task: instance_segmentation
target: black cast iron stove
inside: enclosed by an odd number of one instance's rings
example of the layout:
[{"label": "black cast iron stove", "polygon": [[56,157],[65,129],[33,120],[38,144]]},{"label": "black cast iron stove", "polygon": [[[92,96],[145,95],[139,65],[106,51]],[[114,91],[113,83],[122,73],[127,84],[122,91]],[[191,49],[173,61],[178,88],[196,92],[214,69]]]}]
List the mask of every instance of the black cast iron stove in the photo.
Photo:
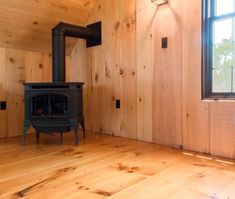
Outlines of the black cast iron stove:
[{"label": "black cast iron stove", "polygon": [[78,126],[81,125],[83,129],[83,136],[85,139],[85,129],[83,111],[83,82],[65,82],[65,37],[68,36],[86,39],[88,47],[96,46],[101,44],[101,21],[86,27],[77,26],[60,22],[56,27],[52,29],[52,53],[53,75],[53,83],[24,83],[25,93],[25,116],[22,140],[22,144],[25,144],[25,139],[28,128],[31,126],[36,130],[36,137],[38,142],[40,133],[60,133],[61,137],[61,142],[62,144],[63,133],[73,130],[75,135],[75,144],[78,144]]}]

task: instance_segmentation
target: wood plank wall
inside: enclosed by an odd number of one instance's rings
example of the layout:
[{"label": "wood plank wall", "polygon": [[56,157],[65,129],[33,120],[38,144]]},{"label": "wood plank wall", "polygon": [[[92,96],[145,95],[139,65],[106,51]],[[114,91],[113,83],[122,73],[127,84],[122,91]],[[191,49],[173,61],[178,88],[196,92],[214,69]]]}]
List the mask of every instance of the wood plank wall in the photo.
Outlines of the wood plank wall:
[{"label": "wood plank wall", "polygon": [[[125,0],[116,0],[110,1],[102,0],[98,0],[93,12],[88,23],[101,20],[103,24],[103,45],[93,48],[87,49],[87,69],[91,69],[91,72],[86,74],[91,77],[91,81],[88,83],[91,88],[89,93],[91,99],[90,104],[90,117],[91,124],[90,128],[91,130],[131,138],[137,138],[137,103],[136,99],[137,87],[136,81],[137,77],[136,64],[136,56],[135,49],[136,41],[135,36],[136,32],[135,5],[135,1],[133,0],[128,1],[128,5]],[[116,100],[120,100],[121,104],[121,109],[116,109],[115,104]]]},{"label": "wood plank wall", "polygon": [[[0,138],[5,137],[10,137],[22,134],[22,130],[24,115],[24,92],[22,84],[24,82],[46,82],[51,81],[51,55],[48,53],[43,53],[26,51],[14,49],[6,48],[0,48],[0,101],[7,101],[7,110],[0,110]],[[67,63],[68,65],[67,70],[69,71],[69,59],[67,56]],[[66,75],[68,76],[67,81],[70,75]]]},{"label": "wood plank wall", "polygon": [[[170,1],[169,5],[157,8],[157,6],[149,1],[135,0],[128,1],[120,0],[108,1],[102,0],[98,0],[94,9],[90,16],[89,23],[101,20],[103,24],[103,45],[86,50],[86,69],[91,71],[86,73],[87,85],[90,99],[89,112],[90,117],[85,117],[89,124],[87,128],[96,132],[100,132],[152,142],[177,146],[182,145],[182,75],[182,26],[181,28],[182,1],[176,0]],[[166,51],[161,49],[161,37],[169,37],[169,47]],[[121,102],[121,109],[115,109],[115,102],[118,98]],[[163,19],[167,19],[165,25],[160,29]],[[77,55],[72,53],[71,60],[77,59]],[[80,47],[75,47],[75,50]]]},{"label": "wood plank wall", "polygon": [[[182,15],[182,0],[174,0],[165,5],[159,7],[156,13],[154,28],[154,46],[155,50],[154,65],[153,97],[153,142],[179,147],[182,143],[182,92],[183,94],[182,85]],[[161,41],[163,37],[168,37],[168,49],[161,49]]]},{"label": "wood plank wall", "polygon": [[[97,0],[96,6],[90,16],[89,23],[102,20],[103,26],[103,45],[82,51],[81,45],[77,44],[74,50],[79,48],[83,56],[83,62],[86,66],[85,71],[79,72],[85,74],[85,79],[77,77],[77,81],[84,80],[86,85],[86,116],[87,128],[95,132],[99,132],[173,146],[206,153],[228,157],[235,158],[235,106],[233,101],[201,101],[201,1],[175,0],[169,0],[168,4],[158,7],[147,0],[114,0],[110,1],[104,0]],[[168,49],[161,49],[161,37],[168,37]],[[115,109],[115,99],[121,99],[121,109]],[[79,57],[79,53],[71,53],[71,62],[73,67],[73,60]]]},{"label": "wood plank wall", "polygon": [[209,102],[201,100],[201,7],[202,9],[201,1],[190,1],[184,0],[183,3],[183,82],[184,89],[183,98],[184,109],[183,113],[184,131],[184,144],[185,148],[202,152],[210,152],[209,145],[209,137],[210,133],[209,120]]}]

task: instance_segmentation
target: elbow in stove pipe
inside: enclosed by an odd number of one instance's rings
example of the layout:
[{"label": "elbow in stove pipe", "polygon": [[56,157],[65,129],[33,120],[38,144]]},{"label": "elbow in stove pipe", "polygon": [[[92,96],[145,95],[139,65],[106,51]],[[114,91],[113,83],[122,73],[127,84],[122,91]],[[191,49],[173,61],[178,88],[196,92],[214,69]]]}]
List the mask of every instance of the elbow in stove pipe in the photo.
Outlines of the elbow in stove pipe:
[{"label": "elbow in stove pipe", "polygon": [[87,47],[91,47],[93,46],[100,45],[101,43],[101,22],[96,23],[90,25],[86,27],[77,26],[60,22],[59,24],[52,29],[52,54],[53,76],[53,82],[65,82],[65,55],[65,37],[67,36],[74,37],[82,39],[85,39],[87,42]]}]

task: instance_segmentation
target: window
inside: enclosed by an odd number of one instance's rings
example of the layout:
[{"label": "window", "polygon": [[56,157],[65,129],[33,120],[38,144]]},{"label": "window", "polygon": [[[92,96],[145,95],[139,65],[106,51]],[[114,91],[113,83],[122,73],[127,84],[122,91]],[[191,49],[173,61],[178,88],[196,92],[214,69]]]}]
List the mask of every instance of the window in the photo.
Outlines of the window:
[{"label": "window", "polygon": [[203,98],[211,98],[215,99],[226,98],[235,98],[235,0],[203,0],[203,41],[202,45],[203,59]]}]

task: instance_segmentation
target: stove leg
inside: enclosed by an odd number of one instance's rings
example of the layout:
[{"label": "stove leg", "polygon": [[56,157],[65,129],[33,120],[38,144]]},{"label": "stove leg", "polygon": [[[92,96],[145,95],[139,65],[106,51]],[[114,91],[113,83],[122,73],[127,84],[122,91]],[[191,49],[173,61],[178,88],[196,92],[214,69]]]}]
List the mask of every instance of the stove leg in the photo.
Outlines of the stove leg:
[{"label": "stove leg", "polygon": [[25,145],[25,140],[27,131],[29,127],[28,126],[24,126],[23,128],[22,141],[22,145]]},{"label": "stove leg", "polygon": [[60,144],[63,145],[63,132],[60,132]]},{"label": "stove leg", "polygon": [[75,138],[75,145],[78,145],[78,126],[73,126],[72,128],[74,132]]},{"label": "stove leg", "polygon": [[81,124],[83,131],[83,137],[85,140],[86,136],[85,131],[85,126],[84,119],[81,123]]},{"label": "stove leg", "polygon": [[38,131],[36,131],[36,141],[38,145],[39,143],[39,141],[40,135]]}]

